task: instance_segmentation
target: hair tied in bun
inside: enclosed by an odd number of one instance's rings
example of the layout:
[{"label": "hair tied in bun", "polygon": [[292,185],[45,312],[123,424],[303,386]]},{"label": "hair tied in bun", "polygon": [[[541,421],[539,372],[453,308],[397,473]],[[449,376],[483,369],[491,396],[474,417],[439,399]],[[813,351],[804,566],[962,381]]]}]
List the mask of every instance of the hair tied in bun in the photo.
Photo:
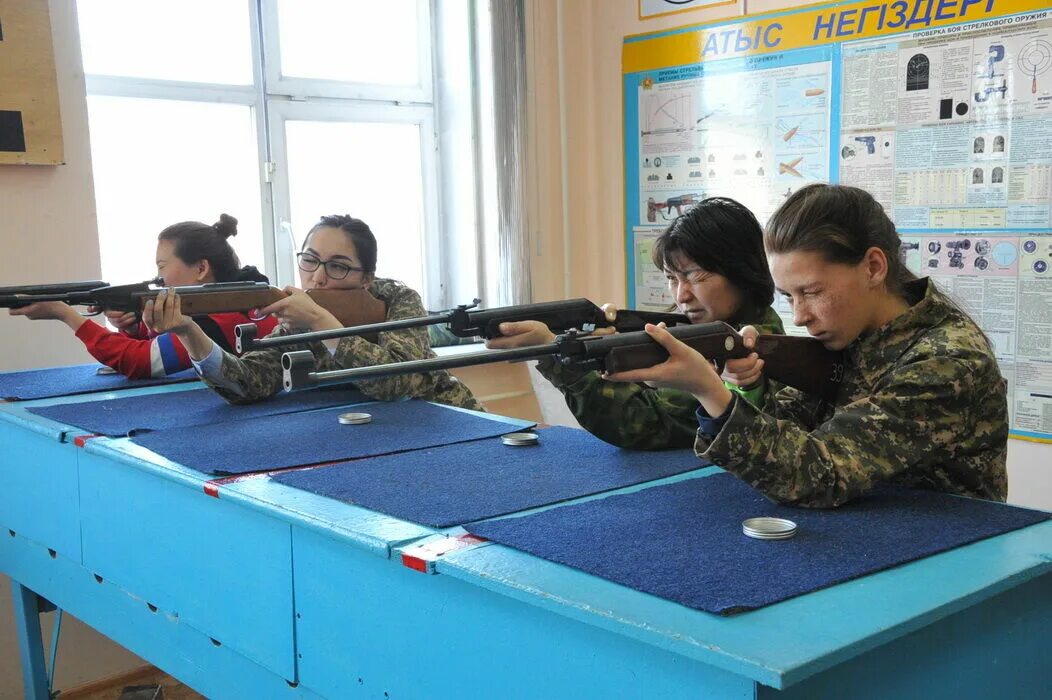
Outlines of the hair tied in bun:
[{"label": "hair tied in bun", "polygon": [[218,234],[225,239],[237,235],[237,225],[238,221],[236,218],[225,213],[222,213],[218,221],[212,226]]}]

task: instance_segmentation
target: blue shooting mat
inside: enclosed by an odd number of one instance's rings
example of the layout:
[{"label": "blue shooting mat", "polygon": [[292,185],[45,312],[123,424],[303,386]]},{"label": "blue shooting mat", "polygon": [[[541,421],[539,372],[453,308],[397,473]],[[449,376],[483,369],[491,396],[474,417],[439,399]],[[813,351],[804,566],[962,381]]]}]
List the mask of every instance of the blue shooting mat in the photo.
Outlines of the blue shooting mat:
[{"label": "blue shooting mat", "polygon": [[703,467],[692,450],[642,452],[623,450],[603,442],[583,430],[555,427],[538,431],[539,442],[531,446],[508,446],[496,438],[284,473],[272,476],[274,481],[430,527],[441,528],[505,514],[653,480]]},{"label": "blue shooting mat", "polygon": [[98,401],[31,408],[29,412],[100,435],[121,436],[138,434],[143,432],[181,428],[197,425],[228,423],[232,421],[364,402],[370,400],[357,390],[320,390],[278,394],[265,401],[233,406],[209,388],[171,393],[142,395]]},{"label": "blue shooting mat", "polygon": [[532,422],[492,417],[414,400],[410,401],[369,403],[354,410],[370,413],[373,421],[359,425],[343,425],[336,420],[347,408],[331,409],[256,418],[223,424],[194,426],[173,430],[160,430],[133,437],[132,441],[168,459],[195,470],[216,475],[239,474],[379,455],[493,437],[531,426]]},{"label": "blue shooting mat", "polygon": [[120,374],[97,374],[100,364],[81,365],[13,372],[0,373],[0,400],[30,400],[168,384],[198,380],[197,374],[191,369],[160,378],[138,379],[129,379]]},{"label": "blue shooting mat", "polygon": [[[754,609],[1049,519],[1052,514],[934,492],[886,487],[835,510],[808,510],[776,505],[732,475],[724,473],[560,507],[521,517],[476,523],[464,527],[473,534],[698,610],[724,615]],[[784,540],[756,540],[742,534],[742,521],[759,515],[791,519],[799,526],[795,537]]]}]

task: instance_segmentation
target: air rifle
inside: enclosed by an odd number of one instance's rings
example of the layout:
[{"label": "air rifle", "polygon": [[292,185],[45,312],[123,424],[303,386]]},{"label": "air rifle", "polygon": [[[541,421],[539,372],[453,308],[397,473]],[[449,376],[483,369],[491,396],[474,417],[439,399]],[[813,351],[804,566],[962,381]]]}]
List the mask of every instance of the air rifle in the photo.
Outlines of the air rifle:
[{"label": "air rifle", "polygon": [[[97,309],[140,313],[146,301],[155,298],[164,287],[163,279],[159,278],[140,283],[123,285],[111,285],[101,282],[83,282],[47,285],[12,287],[0,287],[0,308],[19,308],[38,302],[56,301],[76,306],[89,306]],[[286,292],[267,283],[246,281],[217,283],[172,288],[180,297],[182,314],[193,315],[232,312],[247,312],[267,306],[288,296]],[[353,325],[377,322],[386,316],[386,305],[364,289],[337,290],[313,289],[306,293],[343,323]]]},{"label": "air rifle", "polygon": [[[448,369],[500,362],[555,357],[561,364],[612,373],[654,366],[668,358],[668,352],[644,331],[605,336],[581,337],[574,331],[560,336],[553,343],[506,350],[499,350],[448,357],[322,372],[313,371],[315,360],[312,351],[285,352],[282,359],[284,389],[288,391],[374,379],[383,377]],[[753,349],[746,348],[740,335],[727,323],[715,322],[669,328],[670,333],[721,367],[727,359],[745,357],[755,351],[765,361],[764,374],[772,379],[823,399],[832,399],[843,377],[844,369],[842,354],[825,348],[820,342],[812,338],[781,335],[759,335]]]},{"label": "air rifle", "polygon": [[257,328],[252,324],[238,325],[235,330],[238,353],[259,348],[286,347],[292,345],[355,336],[368,335],[445,323],[453,335],[466,338],[481,336],[488,339],[500,337],[499,325],[504,322],[532,320],[543,322],[555,333],[564,333],[572,329],[590,333],[595,328],[612,326],[620,332],[643,330],[644,324],[665,322],[669,326],[689,323],[686,316],[678,314],[629,310],[618,310],[615,322],[608,321],[602,309],[587,299],[574,299],[477,310],[478,299],[472,305],[461,305],[451,310],[426,316],[338,329],[260,339],[256,339]]}]

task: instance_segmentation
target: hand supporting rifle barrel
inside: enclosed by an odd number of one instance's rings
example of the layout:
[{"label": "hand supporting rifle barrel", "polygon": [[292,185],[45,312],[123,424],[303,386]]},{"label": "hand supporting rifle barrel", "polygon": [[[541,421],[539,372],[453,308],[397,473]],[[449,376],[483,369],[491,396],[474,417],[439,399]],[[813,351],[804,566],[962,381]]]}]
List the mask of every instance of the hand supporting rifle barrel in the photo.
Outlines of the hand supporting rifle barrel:
[{"label": "hand supporting rifle barrel", "polygon": [[587,333],[597,328],[612,326],[620,332],[643,330],[644,324],[665,322],[669,326],[689,323],[687,317],[680,314],[630,310],[619,310],[614,321],[608,320],[605,311],[586,298],[482,309],[478,309],[479,300],[475,299],[473,303],[432,315],[353,327],[260,339],[256,339],[256,328],[250,325],[238,326],[235,331],[238,352],[264,348],[285,347],[292,345],[354,336],[375,335],[379,333],[440,324],[446,324],[451,333],[462,338],[481,337],[488,339],[500,337],[500,323],[531,320],[543,322],[555,333],[564,333],[573,328]]},{"label": "hand supporting rifle barrel", "polygon": [[[418,373],[500,362],[554,357],[563,364],[612,373],[653,366],[667,360],[668,352],[644,331],[630,332],[607,336],[583,337],[575,330],[558,337],[554,343],[506,350],[498,350],[448,357],[322,372],[313,371],[315,359],[311,350],[288,352],[283,355],[283,387],[287,391],[354,382],[398,375]],[[765,360],[764,374],[772,379],[823,399],[832,400],[843,378],[844,364],[842,353],[829,350],[813,338],[782,335],[758,335],[754,349],[746,348],[740,335],[725,322],[677,326],[668,330],[671,334],[720,366],[728,359],[745,357],[754,351]]]}]

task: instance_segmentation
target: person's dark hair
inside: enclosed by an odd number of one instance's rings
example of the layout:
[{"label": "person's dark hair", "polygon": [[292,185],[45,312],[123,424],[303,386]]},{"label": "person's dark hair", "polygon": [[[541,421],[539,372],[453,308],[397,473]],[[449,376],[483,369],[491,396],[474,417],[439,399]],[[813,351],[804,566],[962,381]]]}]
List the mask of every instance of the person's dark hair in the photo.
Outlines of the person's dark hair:
[{"label": "person's dark hair", "polygon": [[736,315],[740,318],[758,315],[774,301],[774,287],[764,251],[762,228],[753,213],[740,203],[730,198],[714,197],[702,200],[674,220],[656,240],[652,252],[652,260],[659,269],[680,272],[674,258],[679,254],[694,261],[702,269],[726,277],[742,296],[742,307]]},{"label": "person's dark hair", "polygon": [[202,260],[208,261],[216,282],[249,281],[267,281],[266,277],[253,266],[241,267],[238,257],[227,239],[237,235],[237,219],[224,213],[215,224],[209,225],[196,221],[185,221],[168,226],[158,235],[158,240],[172,241],[174,248],[174,254],[187,265],[192,265]]},{"label": "person's dark hair", "polygon": [[856,187],[816,183],[802,188],[791,195],[773,215],[767,225],[764,240],[768,253],[784,253],[796,251],[812,251],[820,253],[827,262],[851,265],[858,264],[872,246],[880,248],[887,258],[889,269],[886,285],[891,293],[903,295],[903,284],[917,278],[906,268],[901,255],[901,241],[894,225],[879,202],[869,193]]},{"label": "person's dark hair", "polygon": [[304,240],[302,248],[306,247],[311,235],[320,228],[327,227],[339,229],[345,232],[350,238],[355,247],[360,263],[366,274],[374,274],[376,269],[377,247],[375,236],[367,224],[362,220],[346,215],[329,215],[320,217],[317,223],[312,226]]}]

